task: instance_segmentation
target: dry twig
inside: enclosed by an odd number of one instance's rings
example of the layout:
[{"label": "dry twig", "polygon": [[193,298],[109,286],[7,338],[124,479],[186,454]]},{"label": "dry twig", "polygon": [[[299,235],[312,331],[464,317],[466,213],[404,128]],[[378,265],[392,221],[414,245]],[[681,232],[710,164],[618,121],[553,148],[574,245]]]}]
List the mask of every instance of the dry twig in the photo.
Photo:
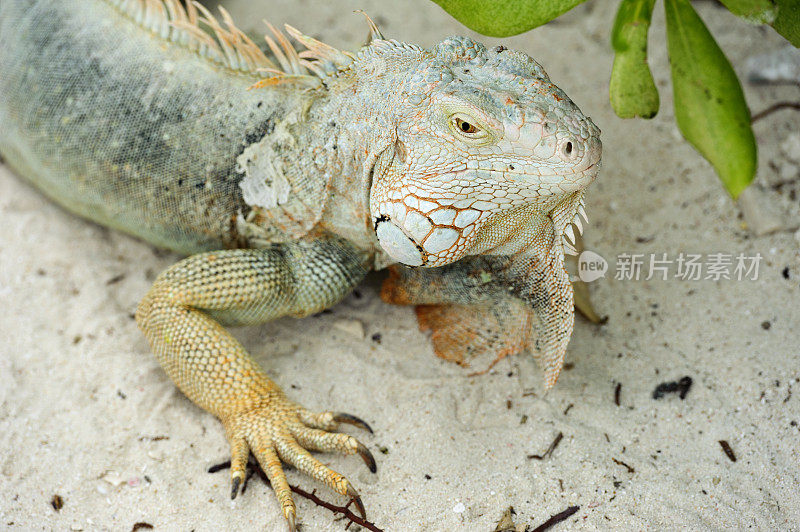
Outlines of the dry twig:
[{"label": "dry twig", "polygon": [[[289,485],[290,489],[295,493],[311,501],[317,505],[327,509],[335,514],[341,514],[343,518],[349,521],[347,528],[351,524],[357,524],[372,532],[384,532],[379,528],[372,523],[352,512],[349,507],[353,504],[354,500],[352,499],[344,506],[335,505],[318,497],[315,489],[310,493],[294,485]],[[269,481],[266,475],[258,464],[251,455],[248,464],[248,472],[242,487],[242,494],[246,489],[247,483],[254,473],[269,486]],[[230,460],[210,467],[207,472],[213,473],[230,468]]]}]

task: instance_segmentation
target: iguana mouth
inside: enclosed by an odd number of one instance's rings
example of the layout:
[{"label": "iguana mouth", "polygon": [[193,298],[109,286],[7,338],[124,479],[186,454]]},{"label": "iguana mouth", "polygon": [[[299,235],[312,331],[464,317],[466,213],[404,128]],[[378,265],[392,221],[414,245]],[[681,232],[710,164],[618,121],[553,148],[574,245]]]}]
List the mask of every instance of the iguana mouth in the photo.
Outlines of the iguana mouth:
[{"label": "iguana mouth", "polygon": [[476,230],[477,234],[469,250],[469,254],[509,255],[526,254],[549,254],[554,251],[563,254],[577,254],[573,223],[581,234],[586,216],[583,206],[583,190],[573,193],[556,196],[542,196],[538,200],[514,209],[494,213],[494,215],[484,219]]}]

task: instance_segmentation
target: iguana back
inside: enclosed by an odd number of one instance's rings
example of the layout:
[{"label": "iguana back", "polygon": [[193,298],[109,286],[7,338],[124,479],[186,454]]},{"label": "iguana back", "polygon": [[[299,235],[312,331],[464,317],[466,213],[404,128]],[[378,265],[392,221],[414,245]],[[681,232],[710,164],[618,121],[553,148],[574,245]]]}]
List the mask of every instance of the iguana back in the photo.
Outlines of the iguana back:
[{"label": "iguana back", "polygon": [[166,42],[162,35],[176,30],[166,26],[160,36],[147,30],[116,8],[102,1],[69,2],[5,0],[0,5],[0,151],[10,166],[59,204],[99,223],[133,234],[157,245],[186,253],[242,245],[236,226],[236,216],[247,212],[238,183],[241,179],[236,160],[248,145],[258,142],[291,107],[295,97],[290,90],[246,91],[259,77],[218,64],[187,47]]}]

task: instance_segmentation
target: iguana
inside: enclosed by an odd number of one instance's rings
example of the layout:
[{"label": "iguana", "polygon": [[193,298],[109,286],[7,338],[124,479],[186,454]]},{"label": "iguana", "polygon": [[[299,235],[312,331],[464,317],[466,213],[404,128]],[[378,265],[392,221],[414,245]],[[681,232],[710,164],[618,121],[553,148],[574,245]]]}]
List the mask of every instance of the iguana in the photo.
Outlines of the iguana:
[{"label": "iguana", "polygon": [[430,49],[386,39],[370,21],[371,40],[355,53],[343,52],[286,26],[285,31],[305,49],[298,53],[282,31],[272,27],[263,50],[235,26],[224,9],[219,20],[199,4],[182,4],[177,0],[85,0],[80,2],[4,0],[0,3],[0,153],[15,171],[69,211],[189,256],[161,274],[138,306],[136,318],[160,364],[186,396],[222,421],[231,449],[232,498],[239,492],[251,452],[266,472],[291,530],[295,528],[296,510],[281,463],[288,463],[363,506],[352,483],[317,460],[309,450],[359,454],[374,473],[376,463],[367,448],[349,434],[335,432],[341,422],[371,430],[364,421],[343,413],[310,411],[287,397],[221,324],[256,324],[281,316],[308,316],[340,301],[370,270],[392,267],[381,294],[389,302],[416,305],[420,326],[431,329],[436,353],[464,363],[466,355],[482,351],[500,357],[530,347],[543,369],[547,388],[556,381],[573,327],[573,294],[563,260],[582,227],[584,189],[598,174],[601,152],[599,131],[531,57],[503,46],[490,49],[466,37],[449,37]]}]

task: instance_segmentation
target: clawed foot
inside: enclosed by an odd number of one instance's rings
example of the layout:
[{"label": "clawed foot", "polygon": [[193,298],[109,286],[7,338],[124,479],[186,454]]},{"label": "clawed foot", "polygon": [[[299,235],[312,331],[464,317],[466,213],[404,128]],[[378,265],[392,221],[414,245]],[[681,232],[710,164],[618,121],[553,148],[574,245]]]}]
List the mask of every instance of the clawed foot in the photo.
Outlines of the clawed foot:
[{"label": "clawed foot", "polygon": [[365,511],[358,492],[346,478],[320,462],[308,451],[335,452],[346,454],[359,454],[372,473],[377,470],[374,458],[368,449],[355,438],[347,434],[333,432],[342,423],[350,424],[373,433],[367,422],[349,414],[328,412],[313,413],[282,398],[266,405],[233,414],[222,419],[231,448],[231,499],[235,498],[246,479],[248,458],[253,454],[266,475],[277,497],[290,529],[296,531],[296,507],[281,463],[286,463],[352,499],[358,512],[366,519]]}]

